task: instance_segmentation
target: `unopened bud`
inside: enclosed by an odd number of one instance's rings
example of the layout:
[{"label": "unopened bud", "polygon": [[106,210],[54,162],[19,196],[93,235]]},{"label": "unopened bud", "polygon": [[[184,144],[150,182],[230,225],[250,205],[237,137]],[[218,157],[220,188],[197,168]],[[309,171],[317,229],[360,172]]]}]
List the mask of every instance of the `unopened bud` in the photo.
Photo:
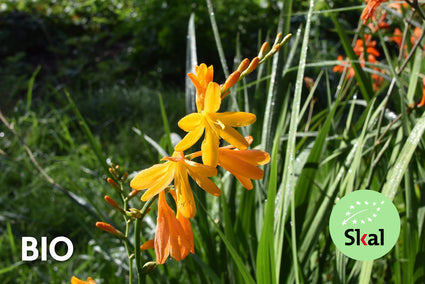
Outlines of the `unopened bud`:
[{"label": "unopened bud", "polygon": [[144,274],[150,273],[151,272],[156,269],[156,268],[158,265],[158,263],[154,261],[150,261],[150,262],[145,263],[142,268],[141,272]]},{"label": "unopened bud", "polygon": [[265,42],[263,43],[258,55],[258,58],[262,59],[265,56],[269,49],[269,43],[267,42]]},{"label": "unopened bud", "polygon": [[274,54],[275,53],[280,50],[280,48],[283,46],[279,43],[275,45],[274,45],[271,52]]},{"label": "unopened bud", "polygon": [[132,191],[128,194],[127,199],[128,200],[132,198],[137,195],[140,191],[141,190],[134,190]]},{"label": "unopened bud", "polygon": [[238,67],[237,70],[238,71],[241,73],[246,70],[246,69],[249,65],[250,62],[248,58],[246,58],[243,60],[242,61]]},{"label": "unopened bud", "polygon": [[279,44],[281,44],[282,36],[281,32],[280,34],[279,32],[276,36],[275,41],[273,45],[273,47]]},{"label": "unopened bud", "polygon": [[116,209],[122,213],[124,213],[123,209],[122,209],[114,199],[107,195],[106,194],[104,198],[106,202]]},{"label": "unopened bud", "polygon": [[118,176],[115,170],[115,168],[111,167],[109,169],[110,174],[115,178],[118,179]]},{"label": "unopened bud", "polygon": [[142,218],[142,214],[141,214],[140,210],[139,210],[135,208],[130,208],[126,213],[127,216],[132,217],[139,219]]},{"label": "unopened bud", "polygon": [[260,59],[258,58],[260,57],[254,57],[256,58],[252,59],[251,63],[248,68],[248,72],[252,72],[253,71],[258,67]]},{"label": "unopened bud", "polygon": [[116,229],[111,225],[107,223],[103,222],[96,222],[96,227],[102,230],[112,234],[116,236],[121,239],[125,239],[125,235],[123,233]]},{"label": "unopened bud", "polygon": [[119,192],[121,192],[121,188],[120,187],[113,179],[108,177],[107,180],[108,183],[112,186]]},{"label": "unopened bud", "polygon": [[229,75],[229,76],[222,87],[222,90],[226,91],[227,90],[231,88],[232,86],[238,82],[240,76],[240,72],[238,71],[236,71]]}]

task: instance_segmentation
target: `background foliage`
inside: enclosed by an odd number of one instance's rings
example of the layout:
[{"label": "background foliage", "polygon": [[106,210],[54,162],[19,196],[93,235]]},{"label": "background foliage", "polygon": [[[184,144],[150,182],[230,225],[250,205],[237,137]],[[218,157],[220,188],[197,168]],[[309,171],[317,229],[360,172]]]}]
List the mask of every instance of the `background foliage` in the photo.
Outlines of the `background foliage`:
[{"label": "background foliage", "polygon": [[[265,168],[265,179],[257,183],[254,190],[248,192],[227,175],[216,178],[224,193],[220,198],[205,196],[196,188],[195,193],[201,205],[193,222],[196,254],[181,262],[169,261],[147,277],[149,283],[246,283],[252,281],[263,283],[283,282],[332,283],[363,282],[390,283],[421,283],[424,279],[424,171],[423,110],[408,108],[422,96],[421,80],[425,71],[420,55],[410,61],[404,73],[396,76],[392,71],[400,66],[397,46],[388,40],[396,26],[409,31],[401,15],[391,15],[392,28],[373,36],[379,43],[379,67],[386,71],[385,83],[375,92],[370,89],[370,70],[364,70],[364,80],[352,81],[332,72],[338,54],[347,54],[343,38],[363,37],[365,31],[358,25],[363,1],[316,1],[313,8],[308,1],[213,1],[214,16],[218,24],[226,61],[231,68],[242,58],[255,56],[261,42],[274,36],[281,22],[281,29],[294,35],[289,45],[281,50],[275,66],[271,61],[240,83],[226,100],[227,110],[239,109],[255,113],[259,119],[249,131],[254,137],[254,144],[272,155],[271,164]],[[195,14],[197,58],[199,63],[214,64],[215,81],[222,82],[224,77],[206,3],[202,1],[96,0],[75,1],[67,0],[9,0],[0,2],[0,109],[18,134],[14,135],[4,124],[0,124],[0,277],[1,283],[68,283],[73,274],[83,279],[90,275],[99,283],[122,283],[128,271],[123,244],[94,227],[95,221],[104,220],[120,226],[121,217],[102,200],[105,194],[114,195],[113,189],[105,182],[107,162],[119,163],[122,169],[131,173],[155,164],[162,155],[154,145],[167,149],[167,140],[160,114],[161,108],[165,109],[172,133],[183,135],[175,123],[186,113],[184,86],[186,71],[186,42],[189,16]],[[403,220],[400,241],[388,255],[374,262],[356,262],[338,254],[331,241],[326,223],[335,199],[352,190],[366,187],[387,194],[395,191],[393,198]],[[43,262],[21,263],[21,236],[47,236],[50,240],[59,235],[68,236],[74,243],[74,257],[65,263]],[[30,149],[43,170],[62,190],[47,181],[29,158],[25,146]],[[153,215],[143,226],[143,236],[150,239],[156,227]],[[310,89],[305,87],[303,77],[310,77],[317,83]],[[79,117],[64,92],[69,93],[84,120]],[[153,260],[154,254],[143,254],[143,261]],[[89,134],[81,126],[85,121],[91,129]],[[400,83],[389,91],[393,79]],[[160,106],[159,95],[163,97],[164,105]],[[141,207],[135,199],[132,206]]]}]

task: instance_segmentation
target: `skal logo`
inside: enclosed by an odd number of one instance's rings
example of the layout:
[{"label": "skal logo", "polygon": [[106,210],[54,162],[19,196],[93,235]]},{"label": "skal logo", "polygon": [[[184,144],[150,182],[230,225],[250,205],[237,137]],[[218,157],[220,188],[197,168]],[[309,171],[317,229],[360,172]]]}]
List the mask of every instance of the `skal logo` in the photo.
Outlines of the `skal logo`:
[{"label": "skal logo", "polygon": [[331,213],[329,225],[331,237],[335,245],[342,253],[351,258],[358,260],[373,260],[381,257],[390,251],[395,244],[399,236],[400,230],[400,218],[397,210],[392,202],[385,196],[378,192],[370,190],[357,190],[345,196],[336,204]]}]

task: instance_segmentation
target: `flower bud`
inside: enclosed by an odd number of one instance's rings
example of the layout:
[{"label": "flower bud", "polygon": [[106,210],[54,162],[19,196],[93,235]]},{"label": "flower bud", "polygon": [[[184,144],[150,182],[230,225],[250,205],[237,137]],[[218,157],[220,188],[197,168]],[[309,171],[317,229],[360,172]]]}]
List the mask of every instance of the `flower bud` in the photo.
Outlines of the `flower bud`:
[{"label": "flower bud", "polygon": [[225,91],[231,88],[232,86],[238,82],[240,76],[240,72],[238,71],[236,71],[229,75],[229,76],[222,87],[222,90]]},{"label": "flower bud", "polygon": [[102,230],[112,234],[116,236],[121,239],[125,239],[126,238],[124,234],[118,230],[116,229],[111,225],[107,223],[103,222],[96,222],[96,227]]},{"label": "flower bud", "polygon": [[126,213],[127,216],[132,217],[139,219],[142,218],[142,214],[141,214],[140,210],[139,210],[135,208],[130,208]]},{"label": "flower bud", "polygon": [[119,185],[116,183],[114,179],[108,177],[107,180],[108,183],[112,186],[119,192],[121,193],[121,189]]},{"label": "flower bud", "polygon": [[242,61],[238,67],[237,70],[238,71],[241,73],[246,70],[246,69],[249,65],[250,62],[248,58],[246,58],[243,60]]},{"label": "flower bud", "polygon": [[268,42],[264,42],[259,52],[258,57],[258,58],[262,59],[266,54],[269,49],[269,44]]},{"label": "flower bud", "polygon": [[119,212],[124,213],[123,209],[122,209],[114,199],[107,195],[106,194],[104,198],[107,203],[119,211]]},{"label": "flower bud", "polygon": [[258,58],[260,57],[256,57],[252,59],[251,63],[248,68],[248,70],[247,68],[248,72],[252,72],[253,71],[258,67],[260,59]]},{"label": "flower bud", "polygon": [[158,265],[158,263],[154,261],[150,261],[150,262],[145,263],[142,268],[141,272],[144,274],[146,274],[152,272]]}]

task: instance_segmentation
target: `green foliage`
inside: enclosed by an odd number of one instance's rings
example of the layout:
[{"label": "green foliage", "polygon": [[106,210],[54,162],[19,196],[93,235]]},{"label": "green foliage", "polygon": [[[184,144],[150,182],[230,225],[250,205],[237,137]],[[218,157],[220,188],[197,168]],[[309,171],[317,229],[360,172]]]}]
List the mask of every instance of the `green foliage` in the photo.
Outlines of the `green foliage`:
[{"label": "green foliage", "polygon": [[[225,99],[223,111],[245,110],[255,113],[258,121],[248,130],[255,137],[252,147],[270,150],[271,162],[264,169],[266,178],[257,182],[253,190],[247,191],[232,176],[221,170],[215,180],[224,193],[220,198],[208,195],[193,184],[198,211],[192,222],[196,253],[179,262],[169,260],[146,277],[147,283],[367,283],[422,283],[424,278],[425,241],[424,158],[424,109],[412,105],[422,97],[421,80],[424,76],[423,54],[420,49],[409,59],[397,54],[399,48],[388,41],[396,26],[401,28],[402,15],[390,14],[392,28],[372,34],[381,52],[377,65],[384,73],[384,83],[372,92],[371,75],[374,65],[368,64],[363,68],[351,51],[352,36],[363,38],[366,28],[357,28],[362,1],[334,1],[331,8],[323,0],[297,5],[294,1],[244,1],[212,1],[227,65],[239,64],[240,57],[253,57],[268,34],[273,35],[279,22],[290,24],[279,28],[294,33],[291,41],[276,57],[240,82]],[[172,4],[165,1],[7,1],[7,9],[0,14],[0,39],[8,43],[0,48],[2,111],[19,136],[0,124],[0,222],[0,279],[2,283],[69,283],[72,274],[84,279],[91,275],[99,283],[124,283],[129,269],[123,244],[93,226],[97,220],[109,221],[122,231],[122,217],[102,200],[105,193],[115,198],[119,195],[105,182],[108,172],[103,168],[108,160],[118,164],[130,174],[150,166],[162,158],[161,149],[168,151],[174,134],[184,135],[176,123],[185,113],[184,95],[182,90],[187,26],[190,13],[194,11],[198,63],[214,64],[216,82],[223,83],[223,77],[205,2],[184,1]],[[328,221],[334,202],[348,192],[364,188],[379,191],[392,198],[401,215],[402,225],[399,241],[390,253],[376,261],[360,262],[348,259],[337,251],[329,235]],[[59,235],[68,236],[74,243],[74,256],[66,263],[46,262],[22,263],[20,256],[21,236],[47,237],[51,239]],[[357,77],[352,80],[331,71],[339,53],[347,54],[356,65]],[[142,226],[142,241],[152,238],[155,230],[155,214],[149,214]],[[154,252],[142,252],[142,263],[156,259]],[[31,150],[42,171],[30,160],[26,147]],[[307,89],[303,79],[308,76],[314,80],[313,86]],[[132,207],[141,208],[142,203],[136,198],[130,201]],[[408,59],[406,67],[400,71],[403,61]],[[56,183],[48,182],[43,171]]]}]

